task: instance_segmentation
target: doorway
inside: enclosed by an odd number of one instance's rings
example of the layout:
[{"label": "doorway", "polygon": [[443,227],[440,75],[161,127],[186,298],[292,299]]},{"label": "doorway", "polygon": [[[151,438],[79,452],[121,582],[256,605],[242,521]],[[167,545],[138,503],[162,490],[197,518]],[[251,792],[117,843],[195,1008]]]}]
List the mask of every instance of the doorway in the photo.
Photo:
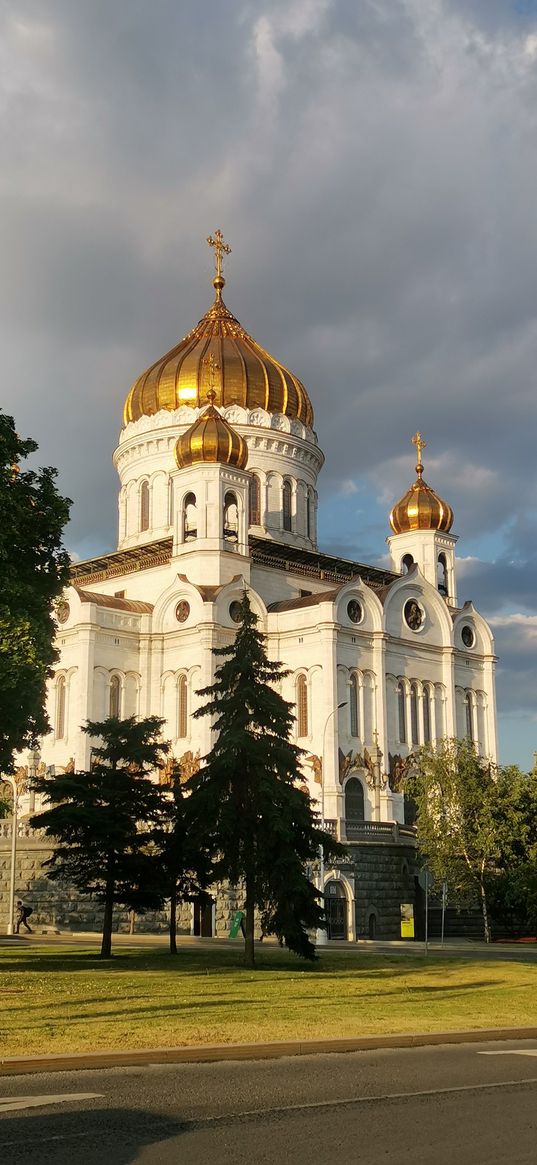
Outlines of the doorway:
[{"label": "doorway", "polygon": [[344,889],[340,882],[334,880],[327,883],[325,890],[325,908],[327,920],[327,932],[329,940],[347,940],[347,902]]},{"label": "doorway", "polygon": [[193,935],[200,937],[213,937],[213,901],[211,898],[205,899],[197,898],[193,904]]}]

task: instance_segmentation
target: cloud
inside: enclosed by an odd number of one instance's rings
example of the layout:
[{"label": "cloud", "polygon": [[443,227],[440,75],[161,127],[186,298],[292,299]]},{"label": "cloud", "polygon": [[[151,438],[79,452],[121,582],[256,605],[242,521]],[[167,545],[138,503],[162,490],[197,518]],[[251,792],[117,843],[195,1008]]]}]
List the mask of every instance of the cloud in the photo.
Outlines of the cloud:
[{"label": "cloud", "polygon": [[[109,463],[131,379],[194,324],[210,302],[211,260],[202,240],[219,225],[233,246],[225,296],[245,326],[304,380],[310,390],[326,464],[319,482],[325,535],[361,557],[383,555],[387,511],[413,480],[413,452],[408,440],[418,427],[426,434],[426,478],[454,506],[465,584],[488,613],[537,612],[535,538],[537,389],[537,249],[535,132],[537,7],[497,0],[238,0],[178,6],[174,0],[93,0],[92,5],[21,0],[0,14],[0,144],[2,148],[0,304],[4,405],[40,443],[42,460],[60,465],[63,487],[75,500],[69,543],[80,555],[114,546],[116,479]],[[509,665],[514,675],[517,659],[507,644]]]}]

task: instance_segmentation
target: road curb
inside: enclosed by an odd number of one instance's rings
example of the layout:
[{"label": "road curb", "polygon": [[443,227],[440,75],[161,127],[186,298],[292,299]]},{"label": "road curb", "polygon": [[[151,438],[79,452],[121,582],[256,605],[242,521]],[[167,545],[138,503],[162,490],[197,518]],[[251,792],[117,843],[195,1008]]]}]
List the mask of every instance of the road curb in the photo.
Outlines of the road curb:
[{"label": "road curb", "polygon": [[271,1059],[293,1056],[300,1056],[455,1044],[537,1039],[537,1026],[513,1028],[473,1029],[423,1033],[406,1033],[322,1040],[296,1041],[284,1041],[254,1044],[205,1045],[120,1051],[115,1050],[28,1057],[0,1057],[0,1075],[14,1075],[138,1066]]}]

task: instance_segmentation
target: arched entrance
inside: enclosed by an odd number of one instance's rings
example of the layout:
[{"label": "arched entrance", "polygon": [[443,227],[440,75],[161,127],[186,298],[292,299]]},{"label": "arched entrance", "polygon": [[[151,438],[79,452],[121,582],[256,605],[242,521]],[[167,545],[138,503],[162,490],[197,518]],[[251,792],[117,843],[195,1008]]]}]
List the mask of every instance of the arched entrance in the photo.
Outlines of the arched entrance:
[{"label": "arched entrance", "polygon": [[344,888],[340,881],[332,880],[325,885],[325,907],[327,922],[327,932],[329,940],[347,940],[348,936],[347,927],[347,901]]}]

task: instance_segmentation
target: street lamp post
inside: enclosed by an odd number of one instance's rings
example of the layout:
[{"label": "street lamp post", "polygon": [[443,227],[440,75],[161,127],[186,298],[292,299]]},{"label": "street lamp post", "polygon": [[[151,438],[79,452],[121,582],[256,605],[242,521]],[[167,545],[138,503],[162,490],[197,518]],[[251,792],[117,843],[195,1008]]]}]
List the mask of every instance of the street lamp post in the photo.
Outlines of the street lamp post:
[{"label": "street lamp post", "polygon": [[[326,758],[326,734],[329,722],[337,713],[341,709],[347,705],[347,701],[342,701],[335,708],[331,710],[326,718],[323,731],[322,746],[321,797],[321,829],[325,829],[325,788]],[[324,901],[324,848],[321,844],[319,854],[319,888],[321,895]],[[318,929],[316,939],[316,945],[325,945],[328,940],[326,929]]]},{"label": "street lamp post", "polygon": [[16,781],[14,776],[4,774],[0,774],[0,779],[11,785],[13,796],[12,831],[11,838],[11,860],[10,883],[10,890],[8,904],[8,912],[7,934],[12,936],[13,932],[14,902],[15,898],[16,862],[17,839],[18,823],[18,794]]}]

